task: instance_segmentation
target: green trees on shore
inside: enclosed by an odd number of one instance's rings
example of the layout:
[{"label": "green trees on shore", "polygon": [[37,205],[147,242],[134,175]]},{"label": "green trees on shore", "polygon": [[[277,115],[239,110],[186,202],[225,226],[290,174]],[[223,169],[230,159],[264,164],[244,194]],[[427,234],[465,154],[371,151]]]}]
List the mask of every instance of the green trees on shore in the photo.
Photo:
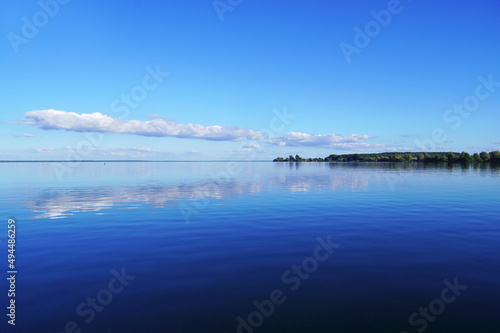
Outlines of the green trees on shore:
[{"label": "green trees on shore", "polygon": [[466,152],[459,153],[449,152],[435,152],[430,154],[425,152],[424,153],[404,152],[365,154],[355,153],[357,154],[344,154],[340,155],[332,154],[324,158],[303,158],[298,155],[291,155],[287,158],[278,157],[272,161],[277,162],[413,162],[436,163],[440,163],[444,162],[453,163],[482,162],[495,162],[500,163],[500,151],[493,151],[489,153],[482,151],[484,152],[472,154],[472,156]]}]

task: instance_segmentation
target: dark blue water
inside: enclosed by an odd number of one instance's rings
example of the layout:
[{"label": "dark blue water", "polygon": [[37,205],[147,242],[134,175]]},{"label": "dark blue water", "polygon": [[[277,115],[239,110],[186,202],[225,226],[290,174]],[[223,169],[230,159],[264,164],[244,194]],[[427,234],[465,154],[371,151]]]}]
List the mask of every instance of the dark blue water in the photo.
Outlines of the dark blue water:
[{"label": "dark blue water", "polygon": [[59,179],[52,163],[0,163],[0,207],[3,229],[0,235],[3,275],[7,276],[7,220],[15,217],[17,229],[16,327],[7,324],[8,287],[5,278],[0,286],[2,309],[1,328],[4,332],[253,332],[499,332],[500,322],[500,170],[487,164],[471,166],[409,166],[392,164],[260,163],[81,163]]}]

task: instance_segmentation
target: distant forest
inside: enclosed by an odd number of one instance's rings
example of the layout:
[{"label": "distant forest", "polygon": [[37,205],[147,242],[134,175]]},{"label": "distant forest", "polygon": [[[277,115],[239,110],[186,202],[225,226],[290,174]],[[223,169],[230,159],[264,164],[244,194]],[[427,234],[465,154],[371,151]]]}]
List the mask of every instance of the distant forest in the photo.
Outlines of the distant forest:
[{"label": "distant forest", "polygon": [[359,153],[353,154],[344,154],[340,155],[332,154],[324,158],[303,158],[298,155],[293,156],[291,155],[287,158],[278,157],[273,160],[275,162],[423,162],[427,163],[446,162],[452,163],[457,162],[465,163],[466,162],[500,162],[500,151],[493,151],[489,153],[482,151],[484,152],[472,154],[472,156],[466,152],[459,153],[455,152],[434,152],[430,153],[422,152],[418,153],[412,152],[377,153],[363,154]]}]

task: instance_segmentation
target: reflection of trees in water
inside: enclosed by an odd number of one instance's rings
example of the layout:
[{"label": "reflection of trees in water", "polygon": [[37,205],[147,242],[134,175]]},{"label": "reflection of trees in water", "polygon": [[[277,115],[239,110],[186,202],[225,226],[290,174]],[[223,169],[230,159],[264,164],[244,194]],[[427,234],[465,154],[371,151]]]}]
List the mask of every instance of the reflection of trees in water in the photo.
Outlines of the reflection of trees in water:
[{"label": "reflection of trees in water", "polygon": [[490,163],[473,163],[472,166],[472,170],[477,173],[478,171],[481,176],[483,176],[490,175],[496,177],[500,176],[500,164],[494,163],[496,164]]},{"label": "reflection of trees in water", "polygon": [[[414,162],[406,163],[398,162],[400,163],[390,162],[373,162],[369,163],[365,162],[330,162],[332,163],[327,163],[331,169],[356,168],[361,169],[378,169],[402,171],[429,170],[476,170],[488,172],[494,175],[498,175],[500,172],[500,163],[445,163],[418,163]],[[302,164],[300,163],[292,163],[295,164]]]}]

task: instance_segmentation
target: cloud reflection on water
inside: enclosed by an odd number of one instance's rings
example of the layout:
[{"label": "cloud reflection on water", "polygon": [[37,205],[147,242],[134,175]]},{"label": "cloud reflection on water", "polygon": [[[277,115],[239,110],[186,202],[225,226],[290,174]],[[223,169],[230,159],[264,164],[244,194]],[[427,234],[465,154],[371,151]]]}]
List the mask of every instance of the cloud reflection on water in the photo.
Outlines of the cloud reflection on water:
[{"label": "cloud reflection on water", "polygon": [[327,190],[336,190],[340,188],[356,191],[367,191],[370,176],[366,173],[340,172],[320,175],[308,174],[281,174],[264,176],[256,175],[249,175],[238,180],[234,179],[226,182],[207,179],[203,181],[178,184],[165,183],[165,184],[110,186],[91,186],[85,187],[79,186],[54,189],[42,189],[33,197],[28,202],[29,211],[36,214],[32,218],[47,218],[51,219],[64,218],[79,212],[97,212],[102,213],[106,210],[114,208],[123,209],[133,209],[138,208],[142,205],[147,205],[155,209],[159,209],[175,205],[182,200],[198,200],[202,198],[221,199],[239,196],[247,194],[257,194],[263,191],[277,189],[292,192],[301,192]]},{"label": "cloud reflection on water", "polygon": [[175,177],[156,181],[149,179],[148,183],[132,184],[140,178],[136,173],[130,182],[126,181],[124,185],[105,185],[91,184],[86,186],[79,183],[65,187],[40,188],[28,199],[27,206],[29,211],[35,214],[31,219],[53,219],[62,218],[82,212],[93,212],[100,216],[110,209],[136,209],[144,205],[154,209],[174,207],[182,201],[197,201],[204,198],[217,200],[251,194],[255,195],[265,191],[305,192],[312,191],[368,191],[371,186],[387,186],[387,175],[404,175],[401,179],[405,181],[424,173],[428,168],[441,172],[477,172],[499,176],[499,168],[486,165],[467,167],[460,166],[452,167],[444,165],[436,166],[392,164],[362,163],[347,165],[334,164],[278,163],[268,169],[250,168],[245,170],[238,176],[227,180],[204,178],[176,181]]}]

